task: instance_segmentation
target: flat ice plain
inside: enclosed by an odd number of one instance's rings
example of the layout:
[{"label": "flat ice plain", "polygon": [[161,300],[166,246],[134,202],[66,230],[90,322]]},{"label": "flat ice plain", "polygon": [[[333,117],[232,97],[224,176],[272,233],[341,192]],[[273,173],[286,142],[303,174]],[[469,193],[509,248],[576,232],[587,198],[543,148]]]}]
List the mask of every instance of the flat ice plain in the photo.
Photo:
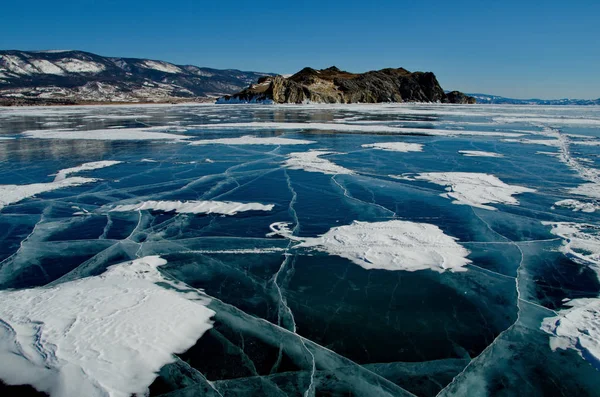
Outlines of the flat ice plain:
[{"label": "flat ice plain", "polygon": [[310,105],[296,106],[252,105],[163,105],[0,108],[0,395],[10,396],[231,396],[485,396],[600,395],[600,108],[432,104]]}]

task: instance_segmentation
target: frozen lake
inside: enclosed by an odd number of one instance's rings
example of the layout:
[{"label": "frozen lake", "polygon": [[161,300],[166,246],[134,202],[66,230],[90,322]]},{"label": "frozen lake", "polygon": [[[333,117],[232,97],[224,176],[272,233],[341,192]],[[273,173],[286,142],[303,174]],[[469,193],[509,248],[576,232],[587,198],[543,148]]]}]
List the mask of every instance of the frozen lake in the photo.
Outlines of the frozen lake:
[{"label": "frozen lake", "polygon": [[127,396],[149,392],[151,396],[355,396],[599,395],[600,383],[600,108],[594,107],[385,104],[274,106],[248,105],[187,105],[0,108],[0,375],[2,395],[34,395],[33,387],[52,396]]}]

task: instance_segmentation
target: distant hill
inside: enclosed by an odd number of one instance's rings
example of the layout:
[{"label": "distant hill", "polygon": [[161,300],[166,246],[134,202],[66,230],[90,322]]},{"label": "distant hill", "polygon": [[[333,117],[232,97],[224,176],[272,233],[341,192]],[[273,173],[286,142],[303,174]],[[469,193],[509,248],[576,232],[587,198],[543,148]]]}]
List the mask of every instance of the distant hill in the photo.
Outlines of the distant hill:
[{"label": "distant hill", "polygon": [[600,99],[592,100],[568,99],[545,100],[539,99],[516,99],[484,94],[475,93],[475,94],[472,93],[467,95],[469,95],[476,98],[478,104],[504,104],[527,105],[600,105]]},{"label": "distant hill", "polygon": [[109,102],[162,102],[209,99],[236,92],[269,73],[248,72],[231,69],[222,70],[186,65],[177,65],[162,61],[146,59],[105,57],[82,51],[34,51],[0,51],[0,104],[63,104]]},{"label": "distant hill", "polygon": [[434,74],[430,72],[411,72],[402,68],[394,69],[390,68],[358,74],[343,71],[334,66],[326,69],[316,70],[308,67],[289,77],[279,76],[264,76],[257,83],[233,95],[228,95],[218,100],[222,103],[244,103],[261,102],[284,103],[371,103],[394,102],[431,102],[454,103],[475,103],[475,99],[456,91],[445,93]]}]

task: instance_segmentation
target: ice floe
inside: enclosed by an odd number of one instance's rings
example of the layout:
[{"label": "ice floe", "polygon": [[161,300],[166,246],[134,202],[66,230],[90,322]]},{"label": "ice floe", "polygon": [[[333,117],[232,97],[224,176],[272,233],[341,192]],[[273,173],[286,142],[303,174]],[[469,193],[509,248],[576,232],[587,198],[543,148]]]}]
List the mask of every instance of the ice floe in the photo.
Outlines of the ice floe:
[{"label": "ice floe", "polygon": [[[41,130],[23,131],[22,136],[26,138],[49,139],[80,140],[182,140],[191,138],[191,136],[182,135],[163,132],[158,132],[156,128],[135,128],[113,129],[103,129],[83,131],[78,131],[62,129],[52,130]],[[167,131],[170,127],[164,127]]]},{"label": "ice floe", "polygon": [[403,152],[421,152],[423,148],[422,144],[411,143],[399,142],[380,142],[382,143],[364,144],[360,146],[367,148],[371,148],[388,151]]},{"label": "ice floe", "polygon": [[319,157],[321,156],[332,154],[338,154],[340,153],[329,151],[312,150],[305,152],[298,152],[290,153],[287,160],[283,162],[284,167],[295,170],[303,170],[309,172],[315,172],[327,174],[354,174],[354,171],[348,169],[338,165],[326,159]]},{"label": "ice floe", "polygon": [[124,212],[146,210],[194,214],[211,214],[234,215],[240,212],[253,211],[270,211],[274,208],[274,204],[248,203],[244,203],[225,201],[147,201],[135,204],[119,205],[109,211],[114,212]]},{"label": "ice floe", "polygon": [[414,175],[396,176],[392,175],[390,176],[397,179],[412,180],[422,180],[443,186],[447,186],[447,193],[440,194],[443,197],[454,199],[453,204],[459,204],[468,205],[490,210],[496,210],[496,208],[485,204],[501,204],[518,205],[519,201],[512,196],[523,193],[532,193],[537,190],[515,185],[510,185],[505,183],[493,175],[482,173],[456,172],[433,172],[431,173],[422,173]]},{"label": "ice floe", "polygon": [[550,338],[550,346],[553,351],[559,349],[571,349],[577,351],[585,359],[595,364],[596,368],[600,369],[600,299],[596,298],[583,298],[570,301],[565,304],[569,308],[561,310],[557,313],[557,316],[545,318],[542,323],[541,329],[551,335]]},{"label": "ice floe", "polygon": [[482,151],[470,150],[459,150],[458,152],[464,156],[467,157],[489,157],[500,158],[504,157],[504,155],[499,153]]},{"label": "ice floe", "polygon": [[600,210],[600,204],[589,202],[582,202],[578,200],[570,199],[566,199],[554,203],[554,207],[563,207],[572,209],[574,211],[579,211],[588,213],[592,213],[596,211],[596,210]]},{"label": "ice floe", "polygon": [[287,224],[279,222],[271,225],[272,232],[269,236],[280,235],[298,242],[293,248],[309,248],[345,258],[366,269],[381,269],[393,271],[415,271],[428,269],[440,272],[448,270],[453,271],[465,271],[464,266],[472,262],[467,258],[469,251],[457,243],[457,239],[447,235],[436,225],[397,220],[370,223],[356,221],[352,224],[333,228],[321,236],[314,238],[303,238],[292,236]]},{"label": "ice floe", "polygon": [[81,165],[74,167],[61,170],[57,173],[54,181],[56,182],[64,180],[69,174],[78,173],[78,172],[95,170],[115,165],[122,163],[121,161],[110,161],[100,161],[85,163]]},{"label": "ice floe", "polygon": [[194,145],[209,145],[213,144],[232,145],[303,145],[316,143],[314,141],[276,137],[259,137],[248,135],[240,137],[200,140],[194,141],[189,144]]},{"label": "ice floe", "polygon": [[483,136],[518,137],[524,134],[509,132],[487,131],[454,130],[440,129],[418,128],[395,127],[383,125],[367,125],[336,123],[322,123],[312,122],[308,123],[280,122],[246,122],[244,123],[230,123],[208,124],[193,125],[192,127],[202,129],[257,129],[266,130],[270,129],[279,130],[311,130],[330,131],[352,133],[359,133],[364,132],[368,133],[410,135],[450,136],[455,135]]},{"label": "ice floe", "polygon": [[86,396],[128,397],[132,395],[146,395],[160,368],[174,360],[173,354],[187,351],[212,325],[211,318],[215,313],[206,307],[209,299],[186,286],[165,278],[157,269],[168,262],[154,255],[111,266],[103,274],[68,282],[55,286],[12,291],[0,291],[0,379],[9,384],[29,384],[53,397]]}]

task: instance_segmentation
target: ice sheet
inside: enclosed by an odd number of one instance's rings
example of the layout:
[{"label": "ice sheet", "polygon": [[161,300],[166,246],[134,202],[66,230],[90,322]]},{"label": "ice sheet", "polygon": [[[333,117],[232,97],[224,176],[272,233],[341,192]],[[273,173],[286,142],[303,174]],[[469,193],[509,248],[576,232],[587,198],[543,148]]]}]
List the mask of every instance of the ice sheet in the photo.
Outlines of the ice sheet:
[{"label": "ice sheet", "polygon": [[38,288],[15,291],[0,291],[0,379],[9,384],[32,384],[36,389],[49,393],[51,397],[94,396],[126,397],[145,394],[162,366],[175,360],[173,354],[183,352],[192,346],[212,325],[211,318],[215,312],[205,307],[209,300],[196,292],[164,277],[158,270],[166,261],[155,255],[109,267],[103,274],[62,284],[49,288]]}]

